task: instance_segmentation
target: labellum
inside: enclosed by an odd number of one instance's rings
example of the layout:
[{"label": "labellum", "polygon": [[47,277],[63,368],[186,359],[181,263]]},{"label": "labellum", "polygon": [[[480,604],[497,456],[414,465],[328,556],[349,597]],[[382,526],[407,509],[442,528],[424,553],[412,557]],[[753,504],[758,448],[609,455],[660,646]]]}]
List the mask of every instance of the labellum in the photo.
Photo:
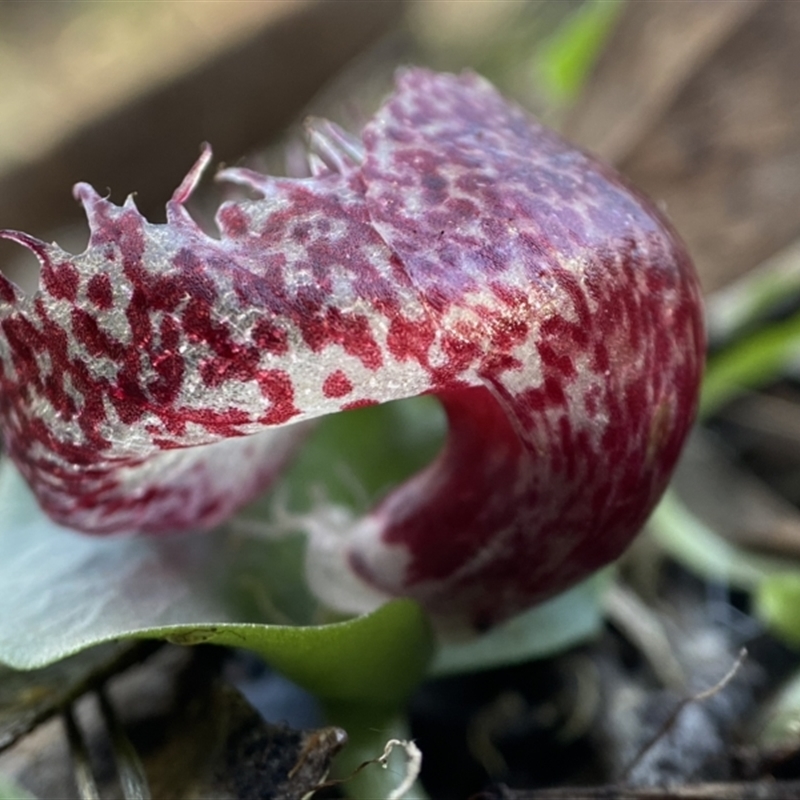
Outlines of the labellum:
[{"label": "labellum", "polygon": [[701,300],[693,267],[681,243],[657,210],[610,169],[563,142],[475,74],[444,75],[413,68],[399,74],[396,90],[356,139],[327,121],[312,124],[309,179],[271,178],[238,168],[219,175],[255,189],[261,200],[224,203],[217,213],[219,239],[202,232],[183,207],[211,157],[208,147],[167,206],[167,224],[150,224],[130,200],[118,208],[81,183],[75,190],[89,217],[91,240],[85,252],[75,256],[18,232],[1,234],[33,250],[42,264],[40,289],[32,297],[0,279],[0,408],[6,448],[54,520],[82,531],[158,533],[216,525],[271,482],[302,437],[304,420],[361,406],[428,393],[440,399],[450,420],[448,441],[434,463],[396,489],[360,521],[330,514],[311,523],[309,573],[316,590],[333,604],[350,611],[385,597],[410,595],[440,619],[484,628],[569,586],[618,556],[640,528],[665,487],[695,412],[704,352]]}]

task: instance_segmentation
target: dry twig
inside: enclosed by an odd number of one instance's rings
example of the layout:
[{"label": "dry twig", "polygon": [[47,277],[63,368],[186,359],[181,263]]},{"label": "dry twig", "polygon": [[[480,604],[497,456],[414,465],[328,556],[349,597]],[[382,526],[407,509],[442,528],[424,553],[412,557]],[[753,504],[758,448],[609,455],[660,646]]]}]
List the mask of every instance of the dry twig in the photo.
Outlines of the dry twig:
[{"label": "dry twig", "polygon": [[800,781],[757,781],[736,783],[706,783],[667,789],[661,788],[635,788],[612,785],[589,787],[567,787],[531,790],[514,790],[501,786],[496,794],[485,793],[472,798],[472,800],[797,800],[800,796]]}]

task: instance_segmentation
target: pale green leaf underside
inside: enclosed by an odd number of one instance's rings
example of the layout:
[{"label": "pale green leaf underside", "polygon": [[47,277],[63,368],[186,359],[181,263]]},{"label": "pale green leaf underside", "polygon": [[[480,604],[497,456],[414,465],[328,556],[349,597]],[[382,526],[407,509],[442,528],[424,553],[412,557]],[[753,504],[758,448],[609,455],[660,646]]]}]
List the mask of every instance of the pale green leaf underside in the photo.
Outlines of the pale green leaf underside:
[{"label": "pale green leaf underside", "polygon": [[600,596],[609,583],[611,573],[607,570],[581,583],[568,591],[507,621],[481,637],[457,643],[446,644],[439,649],[432,665],[432,674],[439,675],[496,667],[551,656],[599,633],[603,623]]},{"label": "pale green leaf underside", "polygon": [[326,626],[265,625],[239,621],[230,598],[228,569],[236,557],[237,542],[220,532],[168,537],[88,537],[59,527],[44,517],[16,469],[6,460],[0,467],[0,663],[19,669],[39,668],[101,642],[124,638],[164,638],[183,644],[209,643],[247,648],[256,652],[295,681],[324,698],[349,701],[378,700],[389,705],[404,695],[422,676],[432,649],[426,618],[413,602],[396,601],[365,617]]}]

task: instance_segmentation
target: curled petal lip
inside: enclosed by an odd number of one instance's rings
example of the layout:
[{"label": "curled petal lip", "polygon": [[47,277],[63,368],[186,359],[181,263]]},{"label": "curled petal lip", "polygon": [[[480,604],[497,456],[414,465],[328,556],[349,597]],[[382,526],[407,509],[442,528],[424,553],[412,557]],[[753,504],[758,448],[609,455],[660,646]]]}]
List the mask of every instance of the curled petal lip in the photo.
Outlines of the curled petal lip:
[{"label": "curled petal lip", "polygon": [[560,590],[617,556],[643,523],[665,486],[695,411],[704,347],[699,290],[690,260],[667,221],[612,171],[560,140],[474,74],[442,75],[414,68],[400,73],[396,90],[357,139],[324,121],[310,122],[311,179],[270,178],[245,170],[226,170],[221,177],[250,185],[262,199],[222,205],[217,215],[220,239],[209,237],[193,222],[184,205],[212,156],[208,146],[167,205],[167,225],[150,224],[130,200],[118,208],[81,183],[75,189],[89,216],[91,244],[77,257],[20,233],[2,233],[34,251],[42,263],[41,289],[31,298],[0,280],[0,408],[7,446],[44,506],[58,521],[86,531],[161,531],[216,524],[272,480],[301,438],[302,422],[328,413],[425,393],[438,395],[450,419],[450,438],[439,457],[341,535],[336,557],[349,577],[384,595],[409,595],[438,615],[485,627]]}]

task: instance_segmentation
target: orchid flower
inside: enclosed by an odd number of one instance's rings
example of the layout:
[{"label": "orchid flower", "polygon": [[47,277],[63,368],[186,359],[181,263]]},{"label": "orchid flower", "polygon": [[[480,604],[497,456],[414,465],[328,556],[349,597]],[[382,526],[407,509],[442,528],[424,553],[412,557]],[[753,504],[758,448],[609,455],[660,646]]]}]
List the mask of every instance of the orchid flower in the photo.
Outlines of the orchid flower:
[{"label": "orchid flower", "polygon": [[[482,629],[564,589],[621,554],[664,491],[695,412],[705,349],[700,294],[692,264],[674,231],[657,210],[610,169],[567,144],[474,74],[450,75],[409,68],[398,75],[396,90],[356,138],[327,122],[314,122],[310,135],[309,179],[272,178],[243,169],[225,169],[218,177],[249,186],[261,199],[223,204],[217,213],[218,239],[201,230],[184,207],[212,156],[208,146],[168,203],[166,225],[146,222],[130,198],[119,208],[82,183],[74,191],[87,213],[92,235],[86,251],[76,256],[19,232],[1,233],[33,251],[41,263],[40,288],[29,297],[5,278],[0,279],[0,412],[6,448],[49,515],[62,524],[91,533],[156,533],[217,525],[272,481],[303,436],[304,422],[323,415],[427,393],[440,399],[449,420],[449,436],[436,461],[390,493],[366,517],[346,521],[333,545],[311,550],[311,559],[329,559],[315,574],[339,575],[379,597],[412,596],[435,616]],[[361,602],[322,584],[319,592],[347,610]]]}]

